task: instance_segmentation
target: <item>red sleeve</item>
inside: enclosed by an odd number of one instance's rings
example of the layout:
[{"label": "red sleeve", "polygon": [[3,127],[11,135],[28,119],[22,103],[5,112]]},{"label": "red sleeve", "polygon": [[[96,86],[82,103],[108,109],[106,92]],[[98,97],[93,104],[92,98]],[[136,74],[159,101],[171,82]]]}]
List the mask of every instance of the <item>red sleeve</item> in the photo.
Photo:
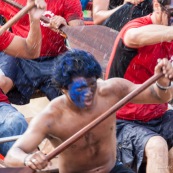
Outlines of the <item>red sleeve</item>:
[{"label": "red sleeve", "polygon": [[80,1],[81,0],[72,0],[68,1],[70,0],[65,0],[64,3],[65,3],[64,6],[64,18],[65,18],[67,22],[72,21],[70,20],[81,19],[82,21],[83,17],[82,8]]},{"label": "red sleeve", "polygon": [[12,41],[15,35],[12,33],[7,31],[1,35],[0,36],[0,51],[1,51],[7,48]]}]

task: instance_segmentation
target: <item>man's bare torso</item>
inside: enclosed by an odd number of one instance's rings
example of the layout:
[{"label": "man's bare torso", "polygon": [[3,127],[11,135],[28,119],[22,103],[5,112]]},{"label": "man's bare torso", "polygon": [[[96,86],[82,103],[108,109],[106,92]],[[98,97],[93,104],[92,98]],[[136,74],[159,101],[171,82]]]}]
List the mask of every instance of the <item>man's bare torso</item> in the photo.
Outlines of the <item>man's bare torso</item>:
[{"label": "man's bare torso", "polygon": [[[59,155],[59,157],[60,173],[87,173],[94,172],[103,173],[108,172],[114,167],[116,160],[116,145],[115,122],[115,113],[87,133],[80,139],[72,145]],[[93,107],[89,110],[81,111],[82,112],[77,111],[70,108],[64,104],[61,105],[61,109],[62,115],[57,117],[57,127],[56,124],[56,120],[54,120],[54,126],[52,126],[50,133],[53,138],[51,141],[54,146],[58,146],[59,142],[63,142],[95,119],[106,111],[110,108],[110,103],[105,100],[101,97],[95,98]],[[64,101],[60,102],[63,103]]]}]

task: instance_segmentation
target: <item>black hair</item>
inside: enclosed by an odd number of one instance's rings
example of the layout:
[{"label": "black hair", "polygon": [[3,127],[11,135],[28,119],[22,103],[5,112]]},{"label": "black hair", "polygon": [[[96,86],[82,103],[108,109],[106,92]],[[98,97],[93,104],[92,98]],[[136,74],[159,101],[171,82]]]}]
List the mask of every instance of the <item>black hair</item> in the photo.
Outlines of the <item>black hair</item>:
[{"label": "black hair", "polygon": [[93,55],[88,52],[82,50],[74,49],[70,51],[68,51],[65,53],[60,57],[59,57],[54,70],[53,79],[55,83],[58,88],[67,89],[68,89],[68,85],[72,83],[72,79],[75,77],[83,77],[88,78],[93,77],[100,78],[102,75],[102,70],[100,65],[96,60]]},{"label": "black hair", "polygon": [[171,0],[158,0],[159,3],[164,6],[166,5],[170,5],[171,4]]}]

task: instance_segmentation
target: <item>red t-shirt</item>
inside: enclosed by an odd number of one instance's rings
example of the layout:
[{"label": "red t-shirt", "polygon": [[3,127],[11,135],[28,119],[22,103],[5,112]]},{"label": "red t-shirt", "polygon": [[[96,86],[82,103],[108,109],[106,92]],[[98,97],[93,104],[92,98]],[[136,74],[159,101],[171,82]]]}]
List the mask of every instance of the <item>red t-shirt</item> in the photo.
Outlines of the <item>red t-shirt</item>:
[{"label": "red t-shirt", "polygon": [[[14,34],[11,33],[7,31],[5,32],[1,35],[0,36],[0,51],[1,51],[7,48],[13,39],[14,38]],[[10,103],[7,96],[3,93],[1,89],[0,90],[0,102],[3,102]]]},{"label": "red t-shirt", "polygon": [[[163,58],[167,57],[169,60],[173,54],[173,42],[163,42],[158,44],[147,46],[142,47],[138,49],[129,48],[123,43],[124,36],[127,30],[131,28],[137,28],[146,25],[152,24],[150,14],[148,16],[136,19],[131,21],[123,27],[118,36],[116,40],[116,47],[115,56],[109,61],[107,69],[107,76],[112,77],[116,76],[118,77],[122,77],[131,81],[137,84],[141,84],[149,78],[154,74],[154,69],[158,58]],[[116,116],[118,119],[133,120],[140,120],[146,122],[152,119],[160,117],[164,114],[167,109],[168,104],[135,104],[129,103],[122,108],[116,112]]]},{"label": "red t-shirt", "polygon": [[7,31],[5,32],[1,35],[0,36],[0,51],[1,51],[7,48],[13,39],[14,38],[14,34],[11,33]]},{"label": "red t-shirt", "polygon": [[[59,15],[65,18],[67,22],[68,22],[75,19],[83,19],[83,17],[81,5],[79,0],[45,0],[47,3],[47,9],[45,13],[43,14],[47,17],[49,17],[55,15]],[[41,22],[42,37],[42,41],[41,56],[56,56],[66,50],[63,37],[61,36],[57,33],[46,27],[45,27],[43,22]],[[30,16],[26,15],[20,19],[17,23],[12,26],[13,33],[17,35],[19,35],[25,38],[26,38],[29,30],[29,17]],[[0,14],[2,14],[5,18],[9,19],[15,15],[19,10],[12,6],[1,0],[0,1]],[[17,0],[15,1],[19,3],[22,5],[26,5],[27,0]]]}]

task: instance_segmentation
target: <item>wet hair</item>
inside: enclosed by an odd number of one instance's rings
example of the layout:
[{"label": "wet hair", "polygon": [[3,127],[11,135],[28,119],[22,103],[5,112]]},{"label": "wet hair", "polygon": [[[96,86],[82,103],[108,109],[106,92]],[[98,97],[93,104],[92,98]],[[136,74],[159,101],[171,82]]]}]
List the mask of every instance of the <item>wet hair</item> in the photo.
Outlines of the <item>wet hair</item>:
[{"label": "wet hair", "polygon": [[159,3],[164,6],[166,5],[170,5],[171,4],[171,0],[158,0]]},{"label": "wet hair", "polygon": [[102,75],[102,70],[100,65],[96,60],[93,55],[85,51],[76,49],[71,50],[73,51],[68,51],[65,53],[60,57],[59,57],[54,70],[53,78],[55,83],[58,88],[67,89],[68,89],[68,85],[72,83],[72,79],[75,77],[83,77],[88,78],[93,77],[100,78]]}]

